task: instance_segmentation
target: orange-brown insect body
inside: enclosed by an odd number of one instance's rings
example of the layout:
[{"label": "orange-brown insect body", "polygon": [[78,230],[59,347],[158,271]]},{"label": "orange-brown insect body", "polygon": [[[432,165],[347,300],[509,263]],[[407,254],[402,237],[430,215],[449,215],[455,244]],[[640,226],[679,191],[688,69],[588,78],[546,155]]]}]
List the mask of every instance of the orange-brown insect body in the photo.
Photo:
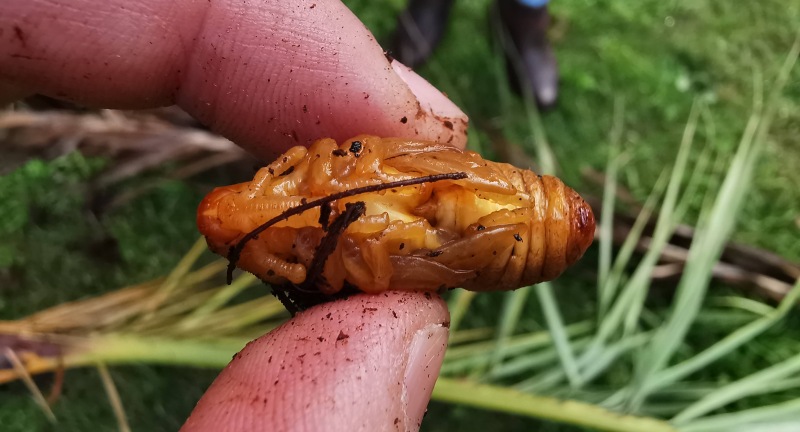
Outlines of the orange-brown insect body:
[{"label": "orange-brown insect body", "polygon": [[[477,153],[458,150],[446,145],[361,135],[339,146],[331,139],[318,140],[308,149],[296,146],[267,167],[260,169],[253,181],[214,189],[202,202],[198,211],[198,225],[213,251],[225,256],[246,234],[285,211],[322,197],[361,187],[436,174],[464,172],[467,178],[432,182],[357,195],[332,202],[331,219],[342,213],[347,203],[365,202],[367,212],[349,225],[340,236],[335,248],[326,261],[317,287],[322,293],[335,294],[347,283],[367,292],[380,292],[389,289],[434,291],[442,288],[461,287],[476,291],[508,290],[553,279],[581,257],[593,240],[595,224],[592,211],[579,195],[555,177],[543,176],[508,165],[484,160]],[[319,206],[280,221],[244,244],[236,265],[273,284],[302,284],[324,234]]]}]

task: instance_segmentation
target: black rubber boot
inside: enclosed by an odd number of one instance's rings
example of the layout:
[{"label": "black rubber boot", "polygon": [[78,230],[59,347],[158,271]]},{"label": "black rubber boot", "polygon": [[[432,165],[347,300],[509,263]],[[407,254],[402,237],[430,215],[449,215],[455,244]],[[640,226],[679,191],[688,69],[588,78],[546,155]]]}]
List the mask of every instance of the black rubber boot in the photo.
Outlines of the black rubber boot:
[{"label": "black rubber boot", "polygon": [[497,35],[502,38],[508,65],[509,77],[515,90],[535,99],[540,109],[546,110],[554,106],[558,97],[558,65],[552,48],[547,37],[547,32],[550,22],[550,17],[546,5],[541,7],[529,7],[515,0],[498,0],[493,18]]},{"label": "black rubber boot", "polygon": [[410,0],[408,7],[398,18],[398,25],[390,51],[391,55],[405,65],[414,68],[424,63],[429,57],[440,41],[445,31],[453,0]]}]

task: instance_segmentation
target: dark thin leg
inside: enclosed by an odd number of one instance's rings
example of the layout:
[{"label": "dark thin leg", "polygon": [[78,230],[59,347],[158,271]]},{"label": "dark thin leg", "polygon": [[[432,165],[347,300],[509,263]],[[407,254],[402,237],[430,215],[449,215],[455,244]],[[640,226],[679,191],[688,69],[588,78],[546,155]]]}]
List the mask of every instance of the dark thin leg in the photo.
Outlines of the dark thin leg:
[{"label": "dark thin leg", "polygon": [[273,293],[283,304],[293,316],[298,312],[333,299],[343,297],[349,294],[351,290],[344,290],[333,297],[320,292],[319,286],[327,283],[323,275],[324,266],[329,256],[336,249],[339,238],[347,228],[351,224],[363,216],[366,210],[365,202],[346,203],[346,210],[336,218],[330,225],[326,235],[322,239],[308,268],[306,280],[299,286],[289,284],[273,287]]},{"label": "dark thin leg", "polygon": [[334,220],[328,228],[327,234],[322,239],[308,268],[306,278],[301,287],[302,290],[311,291],[318,291],[318,284],[325,284],[329,283],[324,279],[323,273],[325,264],[329,256],[333,253],[337,246],[339,238],[349,225],[365,214],[367,205],[363,202],[357,202],[355,203],[347,203],[345,211]]}]

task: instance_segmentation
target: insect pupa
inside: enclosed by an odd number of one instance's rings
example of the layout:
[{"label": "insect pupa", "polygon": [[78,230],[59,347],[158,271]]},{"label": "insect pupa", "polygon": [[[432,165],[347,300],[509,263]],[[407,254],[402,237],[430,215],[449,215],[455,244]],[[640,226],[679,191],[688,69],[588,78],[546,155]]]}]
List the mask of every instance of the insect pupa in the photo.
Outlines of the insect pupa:
[{"label": "insect pupa", "polygon": [[228,258],[237,267],[250,272],[274,286],[287,284],[332,296],[348,286],[373,294],[387,290],[435,290],[459,287],[476,291],[510,290],[553,279],[581,257],[594,239],[595,221],[590,207],[577,193],[555,177],[543,176],[506,164],[484,160],[479,154],[435,143],[361,135],[339,145],[332,139],[317,140],[310,148],[294,147],[269,165],[260,169],[252,181],[214,189],[202,202],[198,210],[198,226],[213,251]]}]

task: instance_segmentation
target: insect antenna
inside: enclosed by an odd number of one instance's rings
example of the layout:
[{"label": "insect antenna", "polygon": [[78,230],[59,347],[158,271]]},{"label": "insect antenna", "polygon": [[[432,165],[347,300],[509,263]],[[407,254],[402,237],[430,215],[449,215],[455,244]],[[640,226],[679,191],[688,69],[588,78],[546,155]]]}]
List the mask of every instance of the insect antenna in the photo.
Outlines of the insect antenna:
[{"label": "insect antenna", "polygon": [[234,270],[242,251],[248,242],[273,225],[295,215],[300,214],[310,209],[330,203],[337,200],[361,194],[402,187],[445,180],[458,180],[468,177],[465,171],[424,176],[390,182],[356,188],[332,194],[288,209],[279,215],[267,221],[244,236],[229,250],[228,257],[229,263],[227,269],[227,284],[231,283]]}]

